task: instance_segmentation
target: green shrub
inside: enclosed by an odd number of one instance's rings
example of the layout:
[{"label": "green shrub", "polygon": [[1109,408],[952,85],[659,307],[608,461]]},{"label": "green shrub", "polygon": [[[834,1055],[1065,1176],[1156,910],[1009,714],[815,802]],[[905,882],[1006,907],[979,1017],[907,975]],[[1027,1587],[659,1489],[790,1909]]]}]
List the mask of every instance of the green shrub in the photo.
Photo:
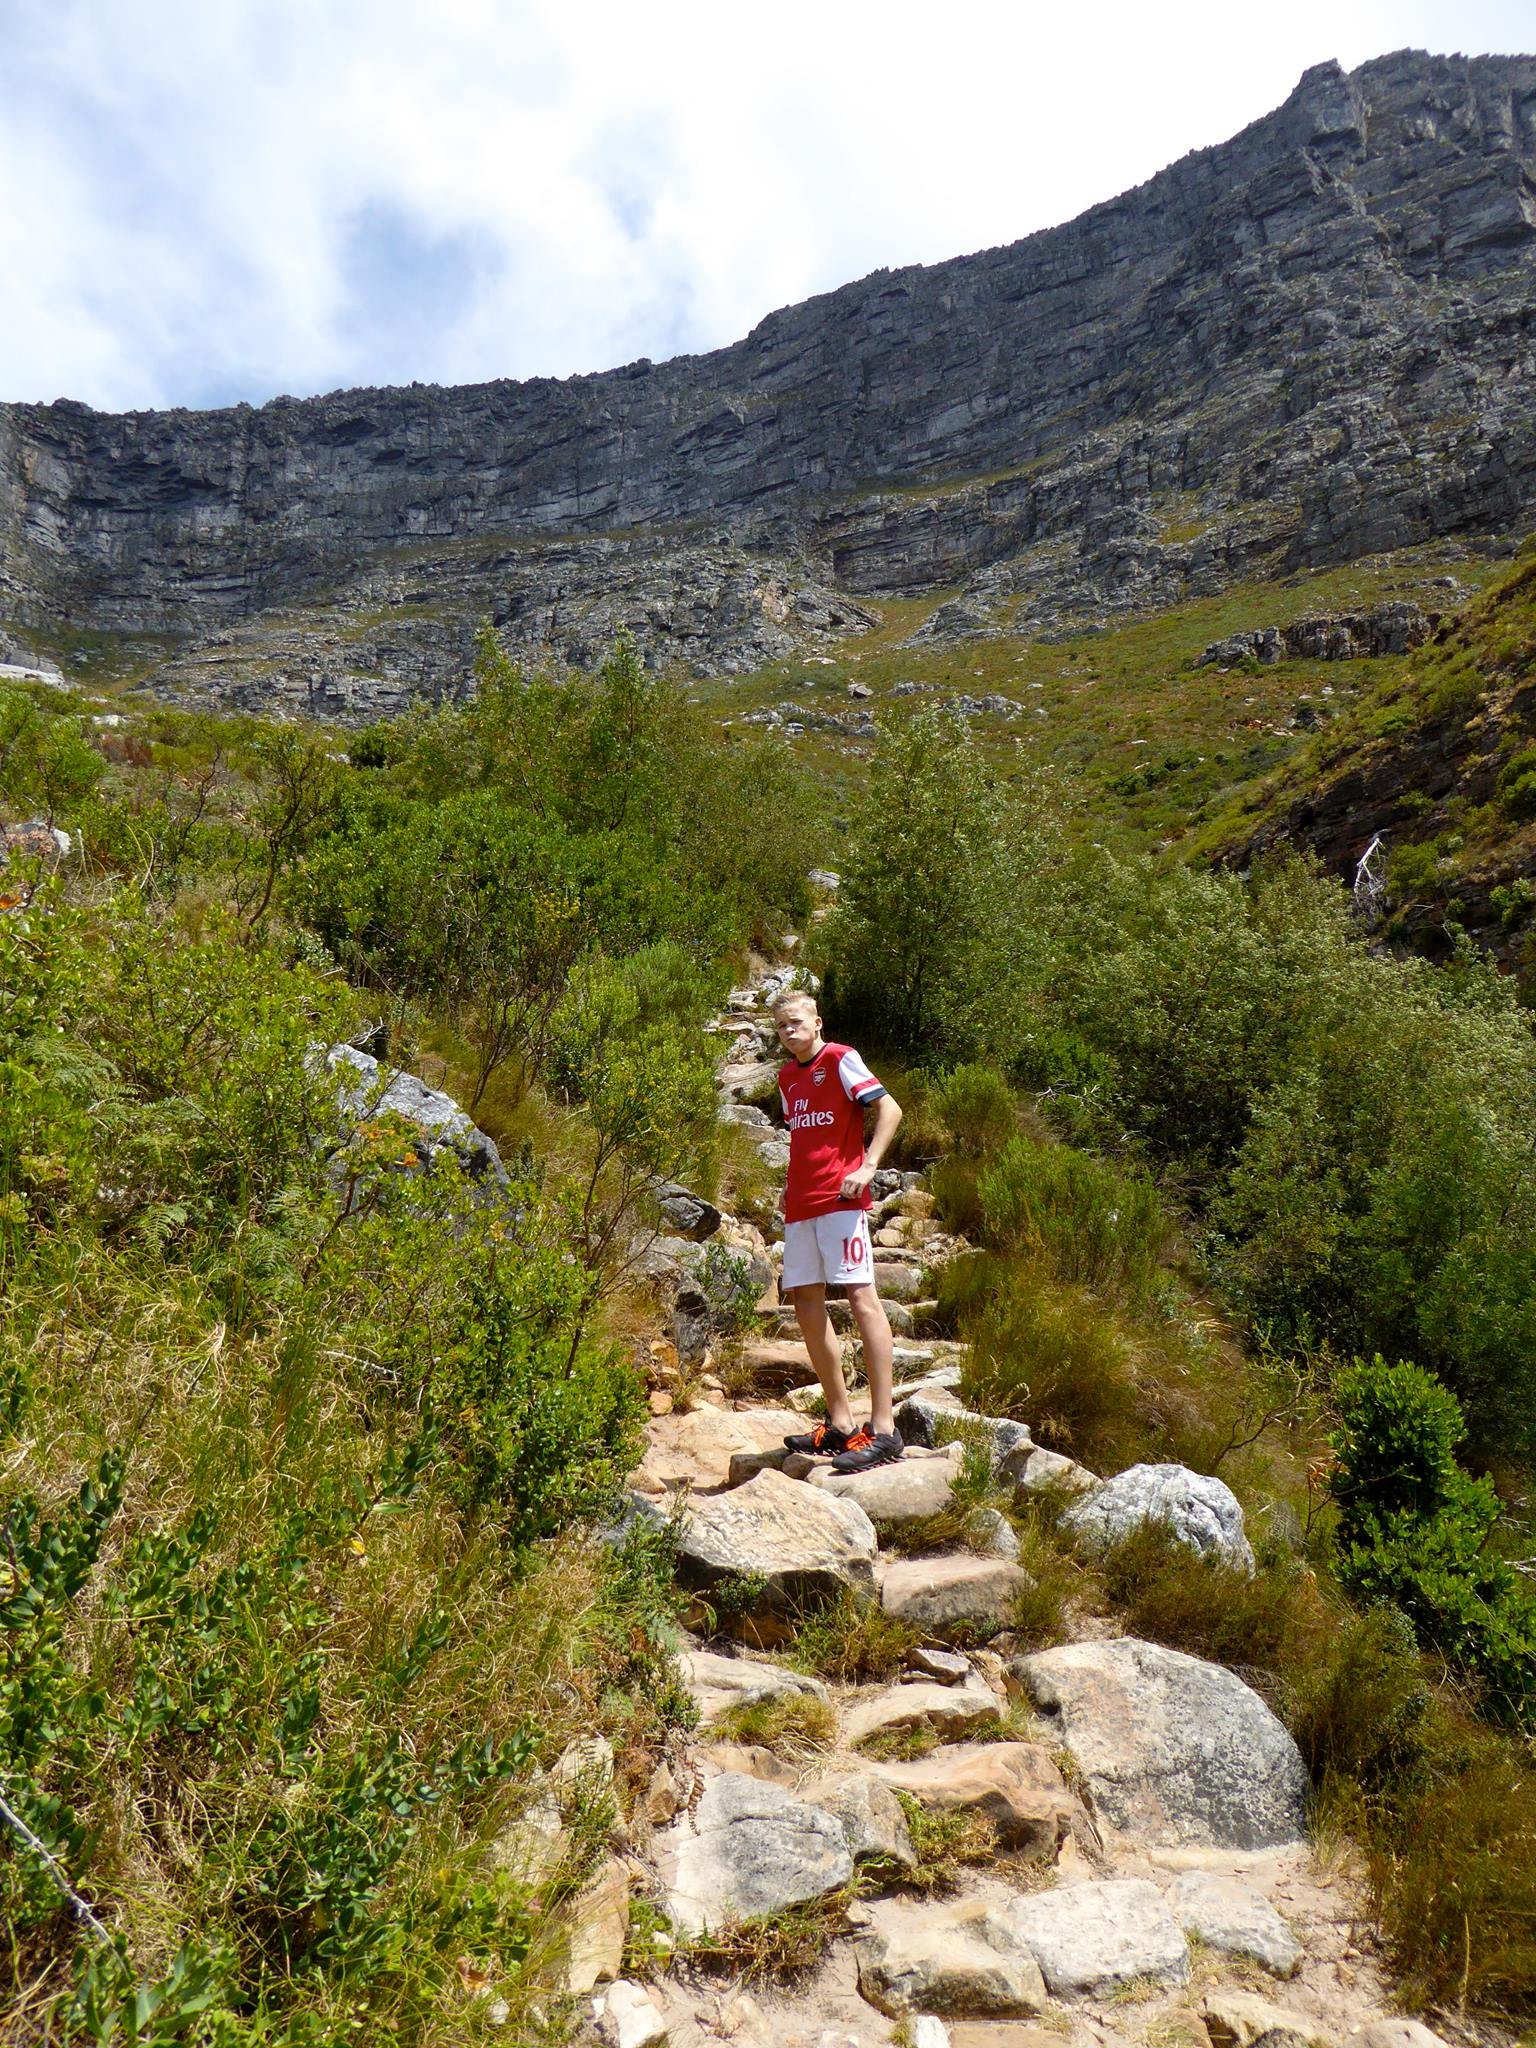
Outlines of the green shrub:
[{"label": "green shrub", "polygon": [[1152,1418],[1144,1411],[1133,1352],[1116,1320],[1080,1288],[1060,1286],[1019,1264],[984,1258],[972,1261],[953,1298],[960,1327],[971,1344],[960,1389],[968,1407],[1029,1422],[1038,1440],[1098,1469],[1111,1470],[1134,1461],[1147,1443]]},{"label": "green shrub", "polygon": [[1019,1108],[1012,1088],[1004,1076],[986,1064],[961,1064],[941,1074],[934,1087],[934,1103],[952,1138],[954,1150],[969,1158],[985,1157],[999,1150],[1018,1128]]},{"label": "green shrub", "polygon": [[1498,799],[1510,816],[1521,820],[1536,817],[1536,746],[1528,746],[1516,752],[1500,769],[1495,786]]},{"label": "green shrub", "polygon": [[1489,1547],[1501,1511],[1490,1481],[1466,1474],[1454,1455],[1466,1432],[1458,1402],[1424,1370],[1405,1362],[1389,1366],[1379,1356],[1339,1373],[1334,1387],[1341,1420],[1333,1440],[1337,1460],[1329,1484],[1340,1509],[1339,1564],[1343,1581],[1366,1600],[1388,1600],[1401,1608],[1425,1638],[1481,1678],[1491,1712],[1525,1722],[1536,1708],[1536,1603],[1512,1566]]},{"label": "green shrub", "polygon": [[1156,1189],[1144,1174],[1124,1172],[1069,1147],[1014,1136],[982,1167],[977,1184],[986,1242],[1038,1262],[1058,1281],[1120,1291],[1133,1298],[1146,1293],[1156,1273],[1169,1236]]},{"label": "green shrub", "polygon": [[803,1618],[787,1655],[797,1668],[838,1683],[889,1682],[899,1675],[919,1637],[911,1627],[885,1613],[878,1603],[857,1600],[850,1592]]},{"label": "green shrub", "polygon": [[1264,1564],[1251,1575],[1220,1560],[1198,1554],[1160,1525],[1149,1524],[1134,1532],[1103,1559],[1097,1569],[1106,1598],[1123,1613],[1127,1632],[1251,1673],[1264,1673],[1282,1684],[1305,1666],[1316,1642],[1333,1631],[1334,1617],[1323,1605],[1312,1577],[1295,1560],[1283,1559]]}]

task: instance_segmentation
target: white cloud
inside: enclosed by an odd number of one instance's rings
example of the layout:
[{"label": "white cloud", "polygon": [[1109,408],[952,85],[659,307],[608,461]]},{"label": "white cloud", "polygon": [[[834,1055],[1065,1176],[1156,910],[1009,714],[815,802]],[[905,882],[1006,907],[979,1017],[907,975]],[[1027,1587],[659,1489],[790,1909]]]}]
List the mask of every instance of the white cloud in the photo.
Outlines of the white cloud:
[{"label": "white cloud", "polygon": [[770,11],[670,0],[639,8],[596,0],[108,0],[0,0],[8,114],[0,128],[0,265],[8,284],[0,335],[0,397],[70,396],[111,408],[252,398],[372,382],[560,374],[729,342],[774,307],[870,271],[1015,239],[1141,180],[1186,150],[1222,139],[1282,100],[1305,65],[1333,55],[1350,64],[1395,46],[1512,49],[1531,42],[1527,0],[1294,0],[1286,9],[1242,10],[1208,0],[1085,8],[998,1],[786,0]]}]

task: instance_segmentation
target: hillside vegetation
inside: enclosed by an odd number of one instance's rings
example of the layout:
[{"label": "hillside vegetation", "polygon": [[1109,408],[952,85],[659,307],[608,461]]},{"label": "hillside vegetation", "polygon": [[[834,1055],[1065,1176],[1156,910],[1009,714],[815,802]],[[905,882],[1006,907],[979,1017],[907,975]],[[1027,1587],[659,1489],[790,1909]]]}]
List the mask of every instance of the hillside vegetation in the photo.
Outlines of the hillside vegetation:
[{"label": "hillside vegetation", "polygon": [[1374,833],[1383,834],[1388,937],[1442,956],[1465,931],[1511,966],[1529,994],[1536,969],[1536,889],[1530,874],[1536,842],[1536,554],[1530,544],[1478,599],[1444,622],[1430,645],[1390,666],[1333,724],[1208,827],[1201,842],[1246,855],[1283,841],[1316,850],[1335,871],[1353,865]]},{"label": "hillside vegetation", "polygon": [[[13,857],[0,918],[0,1419],[6,1547],[0,1578],[0,1792],[24,1827],[0,1847],[7,2025],[15,2041],[561,2040],[563,1912],[612,1834],[613,1803],[556,1769],[579,1735],[611,1737],[622,1804],[692,1711],[670,1665],[672,1590],[665,1537],[605,1538],[644,1408],[634,1342],[652,1331],[632,1263],[655,1175],[709,1189],[741,1171],[717,1116],[703,1021],[751,944],[806,926],[812,865],[841,870],[839,908],[813,941],[836,1026],[883,1050],[943,1213],[982,1248],[948,1280],[942,1314],[972,1340],[971,1393],[1089,1463],[1175,1455],[1277,1503],[1257,1583],[1218,1581],[1152,1545],[1090,1587],[1046,1527],[1034,1533],[1039,1640],[1053,1640],[1063,1602],[1092,1597],[1145,1633],[1260,1673],[1302,1741],[1330,1823],[1358,1839],[1400,1968],[1422,1995],[1488,2012],[1533,2010],[1535,1618],[1521,1573],[1536,1418],[1536,1042],[1510,982],[1463,953],[1447,969],[1372,953],[1333,883],[1293,856],[1238,880],[1099,846],[1046,779],[1018,773],[943,711],[889,729],[840,830],[814,775],[779,743],[719,733],[622,646],[596,677],[525,680],[485,641],[476,703],[353,735],[172,712],[94,712],[63,691],[8,690],[0,702],[0,783],[11,815],[42,815],[77,837],[67,862]],[[363,1038],[469,1105],[510,1166],[500,1191],[386,1116],[343,1117],[321,1049]],[[552,1802],[567,1824],[552,1867],[531,1841]]]}]

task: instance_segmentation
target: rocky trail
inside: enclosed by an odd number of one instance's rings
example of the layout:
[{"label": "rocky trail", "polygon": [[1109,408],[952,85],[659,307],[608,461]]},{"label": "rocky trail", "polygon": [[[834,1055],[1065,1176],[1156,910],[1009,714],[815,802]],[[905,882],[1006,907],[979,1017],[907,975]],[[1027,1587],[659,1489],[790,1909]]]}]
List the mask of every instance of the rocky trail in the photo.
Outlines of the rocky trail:
[{"label": "rocky trail", "polygon": [[[1307,1839],[1307,1774],[1293,1741],[1263,1700],[1231,1671],[1154,1644],[1102,1633],[1036,1654],[1018,1654],[1007,1626],[1025,1575],[1013,1526],[993,1508],[949,1514],[968,1442],[983,1447],[998,1482],[1023,1494],[1053,1487],[1081,1544],[1107,1544],[1150,1515],[1199,1548],[1249,1558],[1240,1505],[1222,1483],[1173,1466],[1143,1466],[1105,1481],[1035,1443],[1024,1424],[967,1414],[959,1395],[963,1346],[927,1340],[926,1279],[962,1245],[940,1233],[918,1176],[883,1172],[876,1185],[877,1280],[897,1331],[897,1422],[910,1448],[902,1464],[842,1477],[782,1446],[816,1404],[815,1380],[788,1313],[718,1373],[707,1340],[707,1289],[733,1269],[775,1303],[771,1251],[757,1230],[676,1189],[664,1199],[676,1235],[657,1242],[651,1268],[672,1306],[672,1337],[656,1341],[648,1448],[632,1482],[630,1514],[675,1526],[678,1576],[696,1603],[681,1663],[700,1721],[639,1799],[625,1841],[574,1911],[570,1980],[609,2047],[735,2048],[1047,2048],[1228,2048],[1426,2048],[1440,2037],[1391,2011],[1390,1986],[1348,1868]],[[777,1657],[807,1602],[875,1603],[916,1637],[893,1683],[826,1684]],[[752,1126],[766,1160],[782,1169],[786,1143],[763,1110],[778,1063],[765,1005],[784,970],[763,970],[718,1023],[727,1048],[718,1073],[722,1118]],[[837,1932],[815,1969],[780,1983],[719,1965],[743,1919],[822,1910]],[[913,1829],[918,1816],[981,1817],[986,1856],[934,1887]],[[599,1742],[581,1767],[612,1769]],[[955,1540],[913,1547],[934,1526]]]}]

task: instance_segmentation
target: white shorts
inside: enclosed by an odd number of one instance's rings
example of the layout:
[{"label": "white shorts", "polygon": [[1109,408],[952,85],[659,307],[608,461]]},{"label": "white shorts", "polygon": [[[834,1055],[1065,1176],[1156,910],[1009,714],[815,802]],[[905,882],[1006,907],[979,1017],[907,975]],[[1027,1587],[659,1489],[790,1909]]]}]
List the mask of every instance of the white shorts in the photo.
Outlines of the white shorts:
[{"label": "white shorts", "polygon": [[781,1288],[786,1290],[805,1285],[824,1284],[853,1285],[872,1282],[872,1259],[868,1212],[862,1208],[838,1210],[785,1225]]}]

